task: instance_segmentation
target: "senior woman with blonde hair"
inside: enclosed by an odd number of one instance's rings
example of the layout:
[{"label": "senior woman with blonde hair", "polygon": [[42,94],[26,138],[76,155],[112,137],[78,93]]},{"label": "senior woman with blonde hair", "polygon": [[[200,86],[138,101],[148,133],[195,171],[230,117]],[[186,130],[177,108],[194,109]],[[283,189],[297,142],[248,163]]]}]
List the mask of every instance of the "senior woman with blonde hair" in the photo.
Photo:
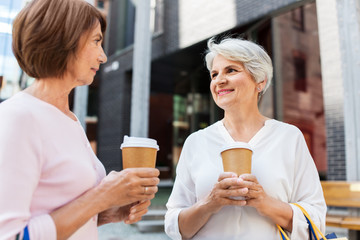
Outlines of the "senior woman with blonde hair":
[{"label": "senior woman with blonde hair", "polygon": [[[233,240],[244,239],[280,239],[276,225],[282,226],[293,239],[305,240],[309,238],[308,225],[300,209],[289,203],[298,203],[306,209],[316,224],[323,232],[325,225],[326,207],[317,171],[302,134],[299,129],[294,126],[263,116],[258,110],[258,99],[271,84],[273,69],[271,59],[262,47],[250,41],[234,38],[226,38],[217,44],[213,38],[208,41],[208,51],[205,57],[211,80],[210,90],[215,103],[224,110],[224,118],[208,127],[191,134],[185,142],[177,167],[177,174],[172,193],[167,204],[168,210],[165,219],[165,231],[173,239]],[[236,142],[244,142],[249,144],[253,151],[251,173],[238,176],[234,173],[224,172],[220,153],[222,146]],[[236,200],[231,197],[242,197],[243,200]]]},{"label": "senior woman with blonde hair", "polygon": [[69,94],[75,86],[90,85],[101,64],[105,63],[107,59],[101,45],[106,27],[106,20],[95,7],[82,0],[32,0],[16,17],[13,24],[13,51],[21,68],[35,80],[31,86],[0,104],[0,239],[51,240],[60,239],[83,240],[98,240],[97,226],[108,223],[122,221],[129,224],[140,220],[146,212],[151,200],[157,191],[159,170],[152,168],[127,169],[119,172],[113,171],[106,176],[104,167],[92,150],[86,135],[77,118],[71,111],[69,105]]}]

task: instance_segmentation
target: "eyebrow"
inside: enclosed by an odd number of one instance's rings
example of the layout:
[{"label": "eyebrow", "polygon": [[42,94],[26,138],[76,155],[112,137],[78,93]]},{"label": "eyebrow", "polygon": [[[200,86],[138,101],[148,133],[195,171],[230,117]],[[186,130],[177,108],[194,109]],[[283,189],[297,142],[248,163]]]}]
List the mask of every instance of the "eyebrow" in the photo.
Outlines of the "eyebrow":
[{"label": "eyebrow", "polygon": [[[243,69],[243,67],[241,66],[235,65],[231,64],[233,65],[229,65],[224,68],[226,70],[230,69],[231,68],[238,68]],[[217,70],[213,70],[212,69],[211,74],[215,72],[217,72]]]},{"label": "eyebrow", "polygon": [[102,34],[98,33],[93,37],[99,37],[101,41],[102,39],[103,41],[103,37]]},{"label": "eyebrow", "polygon": [[239,68],[242,69],[244,68],[240,65],[241,66],[237,65],[229,65],[224,68],[226,69],[235,68]]}]

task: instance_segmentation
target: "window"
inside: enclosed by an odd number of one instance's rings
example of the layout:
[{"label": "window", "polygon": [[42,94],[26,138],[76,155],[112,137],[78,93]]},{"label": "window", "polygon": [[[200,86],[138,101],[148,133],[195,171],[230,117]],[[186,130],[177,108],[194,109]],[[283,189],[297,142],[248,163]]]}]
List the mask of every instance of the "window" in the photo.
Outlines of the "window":
[{"label": "window", "polygon": [[97,3],[97,7],[101,9],[104,9],[104,0],[98,0]]},{"label": "window", "polygon": [[306,58],[305,54],[299,51],[295,50],[293,50],[293,55],[294,73],[294,86],[295,90],[305,92],[307,91],[306,70]]},{"label": "window", "polygon": [[305,30],[304,17],[304,8],[302,7],[301,7],[294,9],[291,13],[291,17],[293,25],[294,28],[299,30],[303,31]]},{"label": "window", "polygon": [[163,0],[151,0],[150,11],[150,29],[153,34],[155,33],[159,33],[163,31]]}]

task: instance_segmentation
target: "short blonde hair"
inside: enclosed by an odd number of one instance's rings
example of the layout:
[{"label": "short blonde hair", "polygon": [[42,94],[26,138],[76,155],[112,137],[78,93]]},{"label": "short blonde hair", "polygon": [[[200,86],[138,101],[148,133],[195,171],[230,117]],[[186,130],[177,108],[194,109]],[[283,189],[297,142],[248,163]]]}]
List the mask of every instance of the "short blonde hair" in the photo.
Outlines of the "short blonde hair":
[{"label": "short blonde hair", "polygon": [[92,5],[82,0],[33,0],[18,14],[13,23],[13,41],[12,45],[14,54],[21,68],[31,77],[37,78],[54,77],[61,77],[67,69],[67,65],[71,57],[75,56],[78,49],[81,36],[95,27],[98,22],[100,22],[101,30],[104,34],[106,27],[106,20],[101,13]]},{"label": "short blonde hair", "polygon": [[264,49],[259,45],[253,42],[247,40],[236,38],[228,38],[224,39],[219,43],[215,43],[215,39],[214,37],[208,40],[208,50],[205,57],[206,64],[209,71],[211,71],[213,62],[215,56],[219,54],[229,60],[240,62],[243,64],[245,69],[251,74],[255,82],[258,83],[268,80],[267,81],[266,85],[260,94],[264,94],[270,85],[273,75],[273,68],[271,59]]}]

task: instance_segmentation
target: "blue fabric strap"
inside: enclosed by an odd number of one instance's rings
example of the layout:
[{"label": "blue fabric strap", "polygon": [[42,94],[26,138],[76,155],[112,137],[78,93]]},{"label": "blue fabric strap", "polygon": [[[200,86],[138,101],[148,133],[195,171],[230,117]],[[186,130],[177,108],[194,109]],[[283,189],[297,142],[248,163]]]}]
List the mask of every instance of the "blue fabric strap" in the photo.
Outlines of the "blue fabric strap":
[{"label": "blue fabric strap", "polygon": [[281,231],[280,233],[282,240],[286,240],[286,239],[283,233]]},{"label": "blue fabric strap", "polygon": [[30,240],[28,229],[28,226],[26,226],[24,230],[24,233],[23,240]]}]

